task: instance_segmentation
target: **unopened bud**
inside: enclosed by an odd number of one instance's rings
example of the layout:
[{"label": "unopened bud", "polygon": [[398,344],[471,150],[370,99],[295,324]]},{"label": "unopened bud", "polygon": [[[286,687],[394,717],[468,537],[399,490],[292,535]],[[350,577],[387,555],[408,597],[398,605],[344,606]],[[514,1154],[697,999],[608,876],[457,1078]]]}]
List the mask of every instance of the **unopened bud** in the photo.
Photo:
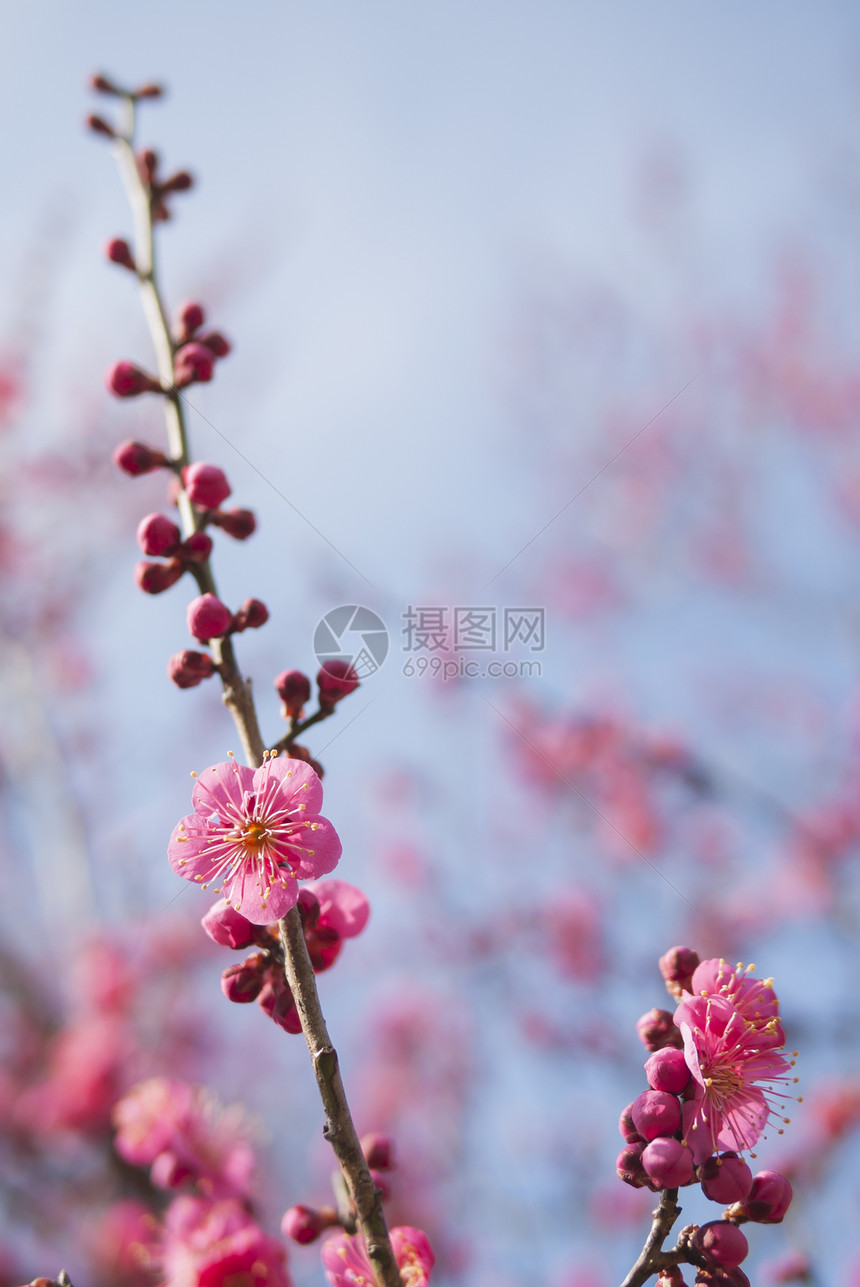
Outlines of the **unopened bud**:
[{"label": "unopened bud", "polygon": [[313,928],[319,918],[320,912],[320,903],[313,891],[303,886],[299,891],[297,903],[302,922],[306,930]]},{"label": "unopened bud", "polygon": [[664,1010],[654,1008],[646,1013],[637,1021],[636,1028],[641,1041],[649,1051],[656,1051],[668,1046],[682,1047],[683,1039],[680,1030],[676,1027],[672,1013]]},{"label": "unopened bud", "polygon": [[177,351],[174,361],[174,384],[176,388],[184,388],[195,382],[207,382],[212,379],[215,361],[214,356],[208,347],[192,341],[185,344]]},{"label": "unopened bud", "polygon": [[748,1242],[742,1231],[735,1225],[726,1221],[714,1221],[700,1227],[693,1236],[692,1245],[719,1268],[732,1269],[741,1264],[748,1254],[749,1248]]},{"label": "unopened bud", "polygon": [[303,673],[297,670],[286,670],[277,676],[273,683],[283,703],[285,717],[293,719],[299,719],[305,704],[310,698],[311,686],[310,679]]},{"label": "unopened bud", "polygon": [[644,1065],[648,1085],[653,1089],[679,1095],[683,1093],[689,1084],[691,1076],[683,1051],[670,1046],[653,1053]]},{"label": "unopened bud", "polygon": [[787,1178],[775,1171],[762,1171],[755,1175],[748,1195],[742,1204],[744,1215],[751,1221],[768,1224],[781,1223],[793,1199],[793,1189]]},{"label": "unopened bud", "polygon": [[232,345],[219,331],[210,331],[197,337],[200,344],[208,348],[216,358],[220,359],[226,357],[232,350]]},{"label": "unopened bud", "polygon": [[122,95],[122,90],[117,87],[109,78],[101,74],[94,74],[90,79],[89,85],[92,90],[108,95],[117,96]]},{"label": "unopened bud", "polygon": [[242,962],[230,966],[223,971],[221,978],[221,989],[226,998],[232,1002],[246,1004],[258,999],[265,984],[266,961],[262,954],[258,953]]},{"label": "unopened bud", "polygon": [[257,527],[256,517],[251,510],[235,508],[228,510],[214,510],[208,518],[211,524],[220,528],[233,538],[239,540],[245,540],[253,534]]},{"label": "unopened bud", "polygon": [[707,1159],[699,1168],[699,1178],[704,1193],[710,1200],[726,1205],[744,1201],[749,1194],[753,1181],[752,1172],[744,1160],[735,1153],[727,1152]]},{"label": "unopened bud", "polygon": [[617,1174],[624,1182],[636,1188],[647,1187],[654,1189],[653,1184],[645,1171],[641,1161],[643,1145],[639,1144],[627,1144],[618,1155],[616,1163]]},{"label": "unopened bud", "polygon": [[295,1205],[287,1210],[282,1219],[280,1228],[283,1235],[301,1245],[306,1245],[316,1240],[322,1232],[338,1223],[337,1214],[333,1208],[314,1209],[304,1205]]},{"label": "unopened bud", "polygon": [[147,185],[151,184],[157,171],[158,165],[158,155],[153,149],[145,149],[140,154],[138,158],[138,168]]},{"label": "unopened bud", "polygon": [[693,974],[700,963],[699,954],[692,949],[682,946],[675,946],[667,951],[659,960],[659,968],[669,992],[680,1000],[685,990],[689,992]]},{"label": "unopened bud", "polygon": [[384,1201],[389,1199],[391,1195],[391,1183],[387,1176],[375,1169],[371,1169],[370,1172],[372,1182],[380,1194],[380,1199]]},{"label": "unopened bud", "polygon": [[331,710],[335,704],[359,686],[359,679],[353,666],[344,660],[336,658],[325,662],[317,677],[320,709]]},{"label": "unopened bud", "polygon": [[202,926],[209,937],[219,945],[238,950],[248,947],[255,941],[258,927],[252,924],[222,897],[201,919]]},{"label": "unopened bud", "polygon": [[378,1133],[367,1133],[360,1138],[360,1146],[369,1167],[374,1170],[381,1171],[394,1169],[396,1165],[393,1140],[388,1136]]},{"label": "unopened bud", "polygon": [[148,83],[133,92],[133,97],[140,99],[154,99],[162,97],[165,92],[164,87],[156,83]]},{"label": "unopened bud", "polygon": [[201,642],[207,642],[211,639],[224,636],[228,631],[232,622],[232,615],[227,607],[213,594],[207,593],[192,600],[187,609],[187,621],[189,632]]},{"label": "unopened bud", "polygon": [[212,552],[213,544],[211,538],[204,531],[195,531],[180,546],[176,555],[184,562],[188,564],[202,564],[208,560]]},{"label": "unopened bud", "polygon": [[674,1188],[688,1184],[692,1180],[694,1171],[693,1156],[691,1150],[677,1139],[660,1137],[653,1140],[644,1148],[641,1157],[642,1165],[651,1179],[658,1188]]},{"label": "unopened bud", "polygon": [[185,650],[174,655],[169,659],[167,669],[169,677],[175,685],[181,689],[186,689],[198,686],[202,681],[215,673],[215,664],[211,657],[207,654],[191,650]]},{"label": "unopened bud", "polygon": [[119,398],[125,398],[134,397],[146,392],[161,392],[162,388],[159,382],[137,366],[129,362],[122,361],[115,364],[105,373],[105,384],[109,391]]},{"label": "unopened bud", "polygon": [[172,554],[181,540],[181,532],[177,524],[165,516],[154,512],[142,519],[137,529],[136,538],[144,554],[155,557]]},{"label": "unopened bud", "polygon": [[254,599],[248,599],[239,608],[233,618],[232,627],[233,631],[239,633],[249,628],[255,629],[263,626],[269,620],[269,612],[264,602]]},{"label": "unopened bud", "polygon": [[105,245],[105,255],[110,261],[126,268],[131,271],[136,271],[136,265],[128,242],[121,238],[114,238]]},{"label": "unopened bud", "polygon": [[644,1138],[639,1132],[634,1125],[631,1113],[633,1106],[631,1102],[622,1112],[619,1117],[619,1131],[623,1139],[628,1143],[636,1143],[645,1144]]},{"label": "unopened bud", "polygon": [[308,954],[315,973],[323,972],[332,966],[342,950],[342,937],[332,926],[317,926],[305,929],[305,937]]},{"label": "unopened bud", "polygon": [[206,509],[216,509],[232,492],[225,474],[219,467],[203,462],[197,462],[184,468],[182,472],[183,482],[190,500],[195,504]]},{"label": "unopened bud", "polygon": [[93,114],[87,117],[87,125],[90,130],[98,134],[111,138],[115,138],[115,132],[112,126],[103,118],[97,115]]},{"label": "unopened bud", "polygon": [[203,307],[197,302],[187,302],[181,306],[178,311],[175,329],[179,344],[187,342],[204,323],[205,317]]},{"label": "unopened bud", "polygon": [[134,576],[138,587],[146,593],[151,594],[158,594],[167,590],[179,580],[184,572],[183,566],[178,560],[172,559],[166,563],[156,563],[145,561],[141,561],[136,564]]},{"label": "unopened bud", "polygon": [[187,171],[179,171],[159,185],[160,193],[165,194],[189,190],[194,184],[193,176]]},{"label": "unopened bud", "polygon": [[164,453],[151,448],[144,444],[134,441],[125,441],[116,448],[113,454],[114,463],[125,472],[132,476],[137,476],[151,472],[158,468],[167,466],[169,462]]},{"label": "unopened bud", "polygon": [[651,1141],[659,1136],[673,1136],[681,1124],[681,1111],[679,1101],[675,1096],[661,1091],[648,1090],[641,1093],[631,1105],[630,1114],[635,1128],[645,1140]]}]

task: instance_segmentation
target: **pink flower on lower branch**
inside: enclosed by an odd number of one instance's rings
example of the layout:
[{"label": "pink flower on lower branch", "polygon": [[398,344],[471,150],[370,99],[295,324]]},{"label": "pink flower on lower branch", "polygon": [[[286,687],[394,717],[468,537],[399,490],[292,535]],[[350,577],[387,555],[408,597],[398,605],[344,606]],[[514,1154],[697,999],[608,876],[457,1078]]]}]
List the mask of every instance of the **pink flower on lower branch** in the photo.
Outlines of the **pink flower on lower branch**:
[{"label": "pink flower on lower branch", "polygon": [[767,1020],[763,1023],[758,1015],[754,1018],[721,993],[691,997],[680,1004],[674,1018],[683,1036],[686,1061],[696,1084],[694,1097],[683,1106],[683,1135],[698,1165],[718,1149],[741,1151],[756,1145],[772,1115],[783,1110],[776,1084],[790,1082],[791,1063],[773,1049],[773,1030]]},{"label": "pink flower on lower branch", "polygon": [[[362,1237],[339,1233],[327,1241],[321,1248],[321,1257],[327,1277],[332,1287],[375,1287],[375,1278]],[[396,1261],[405,1287],[426,1287],[435,1261],[435,1257],[426,1234],[421,1230],[407,1226],[390,1229],[390,1238]]]},{"label": "pink flower on lower branch", "polygon": [[230,761],[212,766],[197,778],[192,796],[194,813],[182,819],[174,829],[167,853],[174,872],[205,887],[218,880],[225,899],[253,924],[268,924],[282,917],[297,903],[299,879],[314,879],[333,870],[341,854],[341,843],[331,823],[319,815],[323,789],[315,770],[300,760],[270,757],[256,771]]},{"label": "pink flower on lower branch", "polygon": [[215,1202],[183,1195],[174,1201],[165,1214],[160,1260],[162,1287],[257,1287],[292,1287],[286,1264],[286,1251],[281,1243],[267,1236],[240,1202],[230,1200]]}]

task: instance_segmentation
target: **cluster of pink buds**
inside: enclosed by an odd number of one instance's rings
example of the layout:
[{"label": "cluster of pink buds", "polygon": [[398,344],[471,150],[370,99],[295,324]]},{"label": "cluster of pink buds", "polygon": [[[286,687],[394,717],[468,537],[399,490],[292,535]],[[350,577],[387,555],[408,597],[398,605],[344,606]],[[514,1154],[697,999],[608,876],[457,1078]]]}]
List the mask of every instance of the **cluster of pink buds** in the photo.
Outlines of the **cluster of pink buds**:
[{"label": "cluster of pink buds", "polygon": [[[344,1226],[344,1216],[331,1206],[313,1207],[298,1203],[287,1210],[280,1223],[283,1235],[303,1246],[317,1240],[326,1229]],[[361,1137],[360,1144],[373,1181],[383,1201],[390,1197],[390,1185],[387,1173],[395,1169],[396,1163],[393,1141],[386,1135],[371,1133]]]},{"label": "cluster of pink buds", "polygon": [[[284,959],[276,925],[260,925],[251,922],[222,898],[202,918],[203,929],[216,943],[237,950],[255,946],[259,949],[243,961],[224,970],[221,983],[222,991],[229,1001],[245,1004],[255,1001],[284,1030],[297,1034],[302,1031],[299,1016],[284,975]],[[341,953],[344,940],[355,937],[366,927],[370,911],[368,901],[361,891],[347,882],[339,880],[319,880],[305,885],[298,893],[298,902],[308,954],[315,974],[330,968]]]},{"label": "cluster of pink buds", "polygon": [[[726,1207],[722,1219],[685,1229],[676,1249],[678,1260],[696,1265],[696,1284],[721,1283],[728,1287],[748,1287],[748,1279],[739,1267],[748,1253],[747,1238],[738,1226],[745,1222],[780,1223],[793,1197],[790,1182],[776,1171],[762,1171],[754,1175],[741,1153],[755,1145],[772,1119],[787,1123],[776,1087],[798,1079],[789,1076],[793,1063],[779,1053],[785,1042],[772,981],[755,979],[752,967],[732,967],[719,958],[702,962],[692,949],[675,946],[659,960],[668,991],[679,1002],[674,1013],[653,1009],[641,1018],[636,1028],[650,1055],[644,1064],[648,1087],[620,1114],[619,1129],[626,1143],[617,1160],[618,1175],[628,1184],[659,1192],[699,1183],[706,1197]],[[684,1279],[677,1263],[661,1270],[660,1287],[683,1287]]]},{"label": "cluster of pink buds", "polygon": [[[203,330],[205,315],[202,306],[195,302],[188,302],[179,309],[172,332],[173,358],[173,389],[183,389],[194,383],[207,383],[213,379],[216,362],[231,353],[230,342],[217,330]],[[160,380],[131,362],[119,361],[106,371],[105,382],[107,390],[119,398],[131,398],[146,393],[169,393]],[[137,268],[131,249],[125,240],[117,238],[108,242],[105,252],[109,260],[136,272]],[[201,499],[195,502],[206,508],[213,508],[229,495],[229,486],[224,495],[213,501]]]}]

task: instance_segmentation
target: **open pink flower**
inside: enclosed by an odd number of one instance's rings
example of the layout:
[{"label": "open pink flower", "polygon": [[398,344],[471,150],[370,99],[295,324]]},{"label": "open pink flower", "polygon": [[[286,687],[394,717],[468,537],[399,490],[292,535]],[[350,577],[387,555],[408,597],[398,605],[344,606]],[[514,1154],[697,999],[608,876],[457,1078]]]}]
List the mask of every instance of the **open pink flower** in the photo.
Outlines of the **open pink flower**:
[{"label": "open pink flower", "polygon": [[213,1202],[185,1195],[174,1200],[165,1215],[159,1259],[163,1287],[223,1287],[228,1284],[244,1287],[291,1287],[285,1248],[281,1243],[265,1234],[240,1202],[232,1200]]},{"label": "open pink flower", "polygon": [[718,1149],[739,1151],[753,1146],[759,1139],[771,1115],[778,1107],[773,1083],[787,1081],[791,1064],[775,1051],[766,1028],[747,1020],[743,1012],[722,995],[689,997],[678,1008],[674,1017],[684,1039],[684,1054],[696,1086],[695,1096],[684,1105],[682,1126],[685,1140],[691,1148],[697,1165]]},{"label": "open pink flower", "polygon": [[756,1043],[761,1049],[766,1046],[777,1047],[784,1045],[785,1037],[779,1021],[779,1002],[774,991],[772,979],[762,980],[752,977],[753,966],[730,966],[724,959],[714,958],[700,963],[693,973],[690,988],[695,996],[722,996],[731,1002],[747,1023],[756,1029]]},{"label": "open pink flower", "polygon": [[212,881],[220,880],[224,898],[254,924],[267,924],[284,916],[296,903],[298,895],[297,879],[314,879],[333,870],[341,854],[341,843],[331,823],[319,815],[323,792],[319,777],[307,763],[293,759],[270,757],[257,771],[237,764],[232,760],[212,766],[197,778],[192,796],[194,813],[182,819],[174,829],[167,853],[174,872],[205,887]]},{"label": "open pink flower", "polygon": [[[339,1233],[327,1241],[321,1248],[321,1257],[327,1277],[332,1287],[375,1287],[375,1279],[362,1237]],[[407,1226],[393,1228],[390,1233],[392,1247],[405,1287],[426,1287],[435,1261],[435,1257],[426,1234],[421,1230]]]}]

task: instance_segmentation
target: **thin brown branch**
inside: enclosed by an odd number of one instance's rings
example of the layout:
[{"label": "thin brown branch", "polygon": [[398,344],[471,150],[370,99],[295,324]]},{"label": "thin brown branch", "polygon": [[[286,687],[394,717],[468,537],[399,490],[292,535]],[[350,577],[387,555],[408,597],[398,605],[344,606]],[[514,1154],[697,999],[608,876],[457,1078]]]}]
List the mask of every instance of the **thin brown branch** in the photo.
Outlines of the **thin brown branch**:
[{"label": "thin brown branch", "polygon": [[[326,1115],[325,1134],[337,1158],[367,1249],[378,1287],[403,1287],[390,1241],[380,1195],[373,1183],[349,1109],[336,1054],[327,1030],[297,907],[279,922],[285,960],[285,974],[299,1014]],[[117,140],[119,161],[135,224],[135,261],[143,306],[156,354],[158,375],[164,390],[164,404],[170,455],[178,470],[191,461],[183,405],[174,383],[174,344],[157,280],[151,202],[134,153],[135,100],[126,98],[126,129]],[[240,672],[230,637],[210,642],[222,683],[224,703],[231,713],[249,766],[260,767],[265,751],[249,681]],[[178,504],[185,535],[199,529],[201,521],[183,486],[179,493]],[[201,592],[217,593],[209,561],[194,569]],[[326,716],[319,712],[301,725],[303,730]]]},{"label": "thin brown branch", "polygon": [[659,1205],[652,1214],[652,1224],[647,1240],[639,1257],[623,1281],[620,1287],[643,1287],[650,1277],[661,1269],[677,1262],[681,1258],[670,1253],[663,1253],[661,1249],[681,1211],[677,1201],[678,1188],[662,1191]]}]

